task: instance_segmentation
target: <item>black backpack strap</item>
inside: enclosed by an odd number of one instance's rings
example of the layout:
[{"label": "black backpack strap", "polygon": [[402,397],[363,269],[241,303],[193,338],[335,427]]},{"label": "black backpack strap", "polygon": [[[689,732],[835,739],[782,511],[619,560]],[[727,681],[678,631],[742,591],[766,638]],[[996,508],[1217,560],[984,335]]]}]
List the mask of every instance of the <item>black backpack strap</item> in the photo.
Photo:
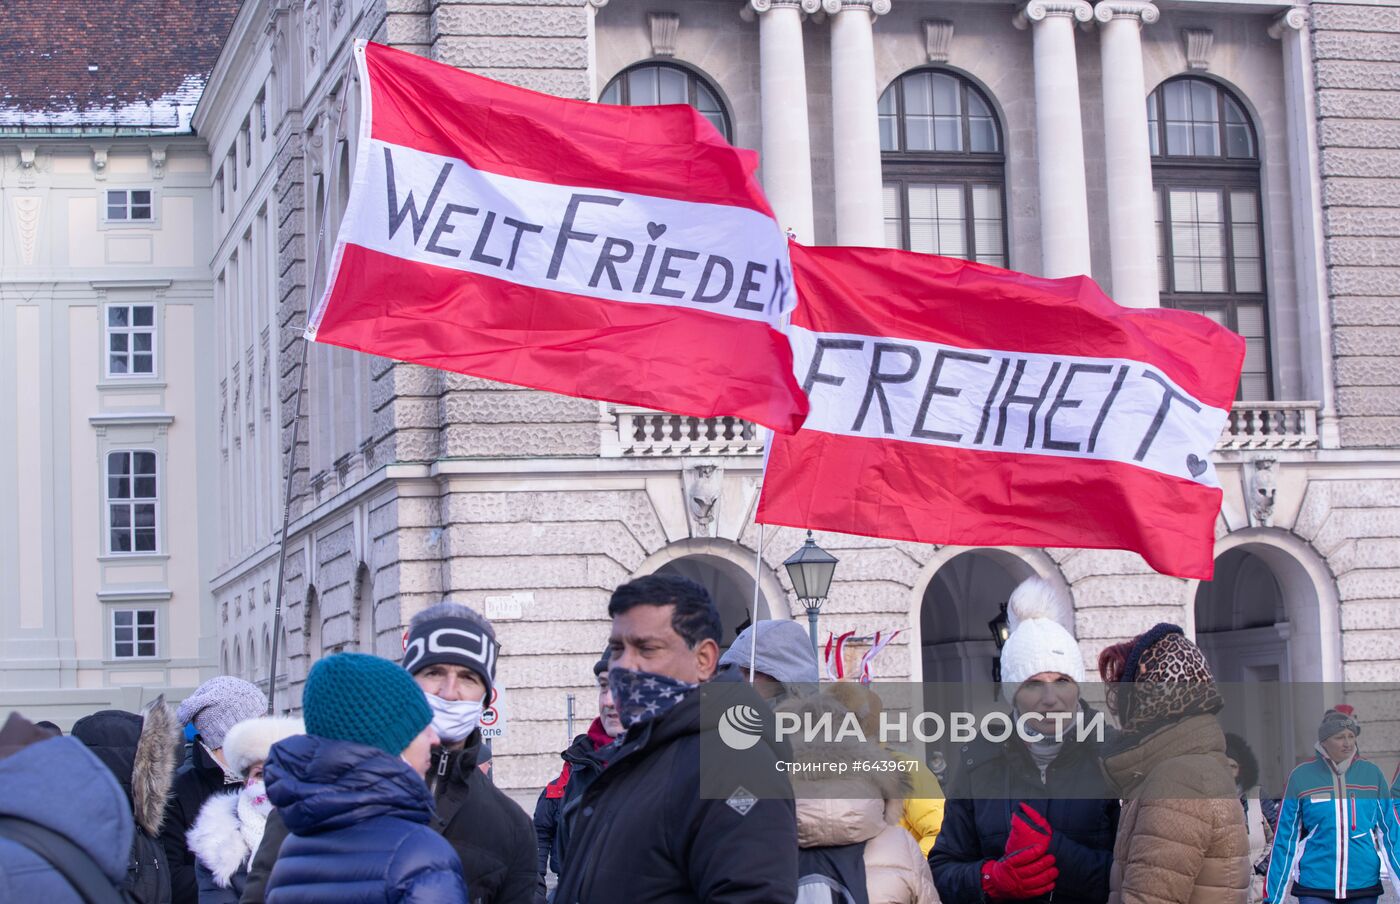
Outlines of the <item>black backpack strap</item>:
[{"label": "black backpack strap", "polygon": [[15,816],[0,816],[0,837],[22,845],[47,862],[82,898],[87,904],[125,904],[127,897],[116,888],[90,854],[62,835],[36,823]]}]

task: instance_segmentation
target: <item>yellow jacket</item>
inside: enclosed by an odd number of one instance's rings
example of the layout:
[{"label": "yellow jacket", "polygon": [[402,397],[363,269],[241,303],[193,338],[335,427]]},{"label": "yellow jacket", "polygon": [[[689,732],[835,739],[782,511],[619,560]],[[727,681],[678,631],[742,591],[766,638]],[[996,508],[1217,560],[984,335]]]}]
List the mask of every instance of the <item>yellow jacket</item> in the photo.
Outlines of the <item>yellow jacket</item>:
[{"label": "yellow jacket", "polygon": [[900,826],[910,833],[918,843],[926,858],[934,845],[944,817],[945,801],[939,782],[927,765],[903,754],[891,751],[892,755],[901,760],[917,763],[917,768],[908,773],[912,786],[910,796],[904,800]]}]

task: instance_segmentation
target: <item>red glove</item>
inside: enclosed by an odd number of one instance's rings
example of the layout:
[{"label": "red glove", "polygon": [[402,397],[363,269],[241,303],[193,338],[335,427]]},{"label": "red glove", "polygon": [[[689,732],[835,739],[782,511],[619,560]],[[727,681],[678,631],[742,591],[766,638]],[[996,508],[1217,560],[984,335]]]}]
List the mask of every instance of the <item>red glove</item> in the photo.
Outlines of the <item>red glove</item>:
[{"label": "red glove", "polygon": [[988,860],[983,865],[981,876],[983,892],[991,899],[1017,901],[1041,897],[1053,892],[1058,874],[1054,856],[1044,851],[1031,848],[1011,853],[998,860]]},{"label": "red glove", "polygon": [[1021,803],[1019,812],[1012,817],[1009,836],[1004,849],[1008,852],[1015,852],[1024,849],[1034,849],[1042,853],[1047,850],[1052,839],[1053,831],[1047,819],[1028,804]]}]

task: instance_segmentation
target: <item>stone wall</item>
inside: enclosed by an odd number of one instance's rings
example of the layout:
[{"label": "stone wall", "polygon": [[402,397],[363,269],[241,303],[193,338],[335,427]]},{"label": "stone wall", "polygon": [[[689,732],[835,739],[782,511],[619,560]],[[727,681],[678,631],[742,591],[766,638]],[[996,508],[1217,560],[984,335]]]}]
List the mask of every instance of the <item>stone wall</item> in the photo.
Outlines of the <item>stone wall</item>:
[{"label": "stone wall", "polygon": [[1400,92],[1400,4],[1312,2],[1311,13],[1321,155],[1327,260],[1333,305],[1337,395],[1342,440],[1346,446],[1400,446]]}]

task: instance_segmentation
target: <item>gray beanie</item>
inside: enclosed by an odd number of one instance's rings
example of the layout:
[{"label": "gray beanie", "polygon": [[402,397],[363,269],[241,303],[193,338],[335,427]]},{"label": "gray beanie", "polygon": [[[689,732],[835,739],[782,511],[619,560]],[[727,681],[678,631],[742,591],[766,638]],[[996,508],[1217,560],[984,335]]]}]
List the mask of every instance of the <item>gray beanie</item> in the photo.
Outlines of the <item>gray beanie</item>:
[{"label": "gray beanie", "polygon": [[[720,665],[732,664],[748,670],[752,658],[754,670],[769,676],[785,684],[817,683],[819,679],[818,665],[808,631],[793,621],[785,620],[763,620],[745,629],[721,658]],[[759,634],[756,654],[752,651],[755,631]]]},{"label": "gray beanie", "polygon": [[1353,706],[1345,705],[1339,705],[1326,712],[1318,729],[1318,739],[1320,743],[1335,735],[1347,730],[1352,731],[1354,735],[1360,736],[1361,731],[1359,723],[1354,716]]},{"label": "gray beanie", "polygon": [[256,686],[243,679],[226,675],[212,678],[202,684],[179,705],[178,718],[182,724],[193,722],[198,733],[207,747],[212,750],[221,748],[227,731],[239,722],[264,715],[268,706],[267,697]]},{"label": "gray beanie", "polygon": [[611,659],[611,644],[604,647],[600,658],[594,665],[593,670],[595,677],[601,676],[609,671]]}]

